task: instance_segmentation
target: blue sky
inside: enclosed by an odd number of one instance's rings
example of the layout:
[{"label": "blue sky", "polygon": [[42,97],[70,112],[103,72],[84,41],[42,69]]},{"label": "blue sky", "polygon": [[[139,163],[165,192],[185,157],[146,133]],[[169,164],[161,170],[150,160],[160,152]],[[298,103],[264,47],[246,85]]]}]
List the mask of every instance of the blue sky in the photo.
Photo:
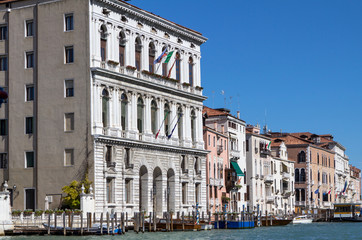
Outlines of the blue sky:
[{"label": "blue sky", "polygon": [[[202,47],[202,85],[204,89],[204,95],[209,98],[203,103],[210,107],[225,107],[231,109],[233,114],[240,110],[242,119],[251,124],[264,124],[266,111],[268,127],[273,131],[297,132],[308,131],[319,134],[333,134],[336,140],[346,147],[352,164],[362,169],[362,162],[359,141],[362,131],[362,1],[306,0],[301,1],[291,0],[233,0],[229,1],[199,0],[168,1],[164,0],[132,0],[130,3],[182,25],[198,31],[209,39]],[[221,95],[222,89],[226,94]]]}]

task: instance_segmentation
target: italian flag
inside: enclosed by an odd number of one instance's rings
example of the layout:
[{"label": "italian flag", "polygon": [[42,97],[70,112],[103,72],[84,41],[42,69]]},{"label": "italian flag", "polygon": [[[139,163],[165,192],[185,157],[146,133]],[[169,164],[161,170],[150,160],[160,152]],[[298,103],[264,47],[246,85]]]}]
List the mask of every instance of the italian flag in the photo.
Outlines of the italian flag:
[{"label": "italian flag", "polygon": [[174,51],[172,51],[168,53],[166,58],[164,62],[164,63],[168,63],[170,60],[172,56]]},{"label": "italian flag", "polygon": [[270,141],[267,146],[267,149],[270,149],[271,143]]}]

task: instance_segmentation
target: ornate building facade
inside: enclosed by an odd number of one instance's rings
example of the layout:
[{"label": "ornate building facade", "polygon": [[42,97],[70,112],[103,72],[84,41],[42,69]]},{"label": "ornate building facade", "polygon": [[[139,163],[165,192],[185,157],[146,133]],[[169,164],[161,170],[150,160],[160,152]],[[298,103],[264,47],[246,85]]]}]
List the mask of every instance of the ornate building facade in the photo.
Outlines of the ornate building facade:
[{"label": "ornate building facade", "polygon": [[[202,94],[200,67],[201,52],[200,47],[207,39],[199,33],[119,0],[68,0],[52,1],[12,0],[0,5],[4,20],[0,25],[8,28],[8,38],[0,43],[0,49],[5,55],[12,51],[8,58],[9,67],[0,78],[2,85],[12,92],[9,98],[9,103],[0,114],[11,122],[11,129],[20,129],[10,133],[1,151],[8,153],[8,168],[0,172],[1,177],[17,188],[13,203],[17,209],[42,208],[46,197],[52,208],[59,207],[62,186],[69,184],[73,180],[82,180],[87,173],[94,186],[96,212],[121,211],[131,214],[138,211],[155,212],[160,216],[165,211],[191,212],[198,203],[202,211],[206,211],[206,153],[203,138],[202,113],[203,102],[206,98]],[[168,63],[157,62],[157,57],[164,54],[171,55]],[[11,109],[25,108],[23,117]],[[28,164],[24,167],[24,154]],[[24,118],[27,128],[24,135]],[[24,86],[27,94],[24,102]],[[11,81],[12,77],[23,80]],[[22,138],[14,138],[23,134]]]}]

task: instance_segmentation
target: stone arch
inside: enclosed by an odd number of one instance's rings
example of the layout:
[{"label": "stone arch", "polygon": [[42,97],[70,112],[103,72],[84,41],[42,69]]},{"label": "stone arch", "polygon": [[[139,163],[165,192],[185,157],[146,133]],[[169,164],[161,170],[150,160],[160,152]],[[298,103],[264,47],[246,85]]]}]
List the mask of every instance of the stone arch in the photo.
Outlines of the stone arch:
[{"label": "stone arch", "polygon": [[167,172],[167,187],[166,191],[167,197],[167,211],[170,212],[175,212],[175,202],[176,184],[176,178],[175,171],[171,168],[169,168]]},{"label": "stone arch", "polygon": [[156,167],[153,171],[153,189],[152,193],[153,199],[153,210],[156,214],[157,216],[161,217],[162,215],[163,197],[162,198],[163,194],[162,183],[163,183],[162,178],[162,171],[160,167]]},{"label": "stone arch", "polygon": [[139,211],[148,211],[148,184],[148,170],[146,166],[144,165],[142,165],[139,170]]}]

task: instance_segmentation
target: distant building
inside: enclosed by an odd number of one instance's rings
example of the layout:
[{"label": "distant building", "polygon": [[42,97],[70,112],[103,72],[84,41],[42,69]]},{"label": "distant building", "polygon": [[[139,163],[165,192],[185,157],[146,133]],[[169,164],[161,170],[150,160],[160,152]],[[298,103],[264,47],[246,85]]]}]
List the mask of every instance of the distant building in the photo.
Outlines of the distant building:
[{"label": "distant building", "polygon": [[[203,102],[206,98],[202,94],[200,67],[200,47],[207,39],[200,33],[172,22],[122,1],[86,0],[62,0],[56,1],[9,0],[0,4],[0,85],[9,92],[9,101],[0,110],[1,131],[3,136],[0,146],[2,166],[0,176],[3,181],[8,180],[15,209],[43,209],[46,197],[52,208],[58,208],[61,200],[63,186],[74,180],[82,180],[87,173],[94,186],[96,213],[115,211],[132,213],[140,211],[154,211],[160,216],[164,211],[191,212],[198,203],[202,211],[206,211],[206,153],[203,138],[202,113]],[[158,56],[174,51],[169,63],[154,63]]]},{"label": "distant building", "polygon": [[294,175],[295,181],[295,201],[296,211],[318,209],[328,209],[332,208],[335,201],[334,177],[335,173],[334,152],[320,145],[321,141],[321,136],[307,132],[297,133],[279,133],[275,132],[270,134],[275,142],[284,142],[288,150],[288,158],[294,161],[294,165],[295,171]]},{"label": "distant building", "polygon": [[225,183],[226,177],[226,170],[229,166],[228,143],[229,143],[227,134],[226,136],[225,134],[223,126],[220,133],[217,130],[216,122],[213,128],[208,127],[204,126],[204,134],[205,150],[210,151],[206,159],[206,174],[207,196],[207,202],[208,210],[212,213],[221,212],[225,203],[229,206],[229,202],[225,200],[230,199],[230,196],[226,189]]},{"label": "distant building", "polygon": [[351,202],[355,203],[356,202],[360,202],[361,200],[361,170],[354,166],[350,165],[350,180],[348,184],[347,191],[348,197],[350,201]]},{"label": "distant building", "polygon": [[238,112],[236,117],[230,114],[229,109],[212,109],[205,106],[203,112],[207,117],[205,120],[205,126],[227,135],[229,143],[228,144],[228,164],[224,167],[225,175],[225,183],[226,191],[229,196],[228,198],[225,194],[223,198],[224,200],[223,209],[225,209],[225,205],[229,207],[228,211],[239,212],[243,210],[246,206],[246,202],[245,198],[246,194],[246,181],[245,177],[246,165],[245,136],[245,122],[240,117],[240,113]]}]

